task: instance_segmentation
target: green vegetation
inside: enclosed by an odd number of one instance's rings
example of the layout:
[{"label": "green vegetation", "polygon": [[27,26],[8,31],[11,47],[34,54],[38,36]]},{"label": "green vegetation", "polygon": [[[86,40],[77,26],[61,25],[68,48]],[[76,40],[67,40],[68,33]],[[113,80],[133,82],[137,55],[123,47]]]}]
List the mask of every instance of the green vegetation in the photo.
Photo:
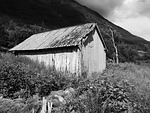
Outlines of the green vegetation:
[{"label": "green vegetation", "polygon": [[29,25],[25,24],[25,25],[20,23],[19,25],[17,22],[16,22],[12,20],[6,19],[5,18],[5,22],[0,24],[0,47],[11,48],[25,40],[26,38],[31,36],[32,35],[36,33],[41,33],[39,32],[47,31],[47,29],[36,25]]},{"label": "green vegetation", "polygon": [[150,78],[149,74],[150,72],[150,68],[146,66],[142,66],[129,63],[112,64],[108,64],[107,68],[104,73],[100,75],[98,74],[93,74],[92,77],[86,78],[85,76],[81,76],[77,78],[72,75],[65,75],[61,72],[57,72],[49,68],[45,68],[45,66],[36,62],[34,62],[27,58],[23,57],[16,57],[12,55],[8,54],[1,54],[0,59],[0,76],[1,80],[0,85],[0,93],[3,94],[4,98],[0,99],[0,111],[7,113],[19,113],[32,112],[33,107],[37,113],[41,110],[41,97],[49,95],[52,91],[64,90],[71,87],[75,89],[75,94],[73,97],[66,100],[66,104],[56,108],[57,109],[53,109],[52,113],[69,113],[67,112],[88,113],[123,113],[126,111],[134,113],[150,113]]},{"label": "green vegetation", "polygon": [[37,93],[41,96],[45,96],[49,94],[52,91],[63,89],[71,82],[72,83],[73,82],[71,78],[68,76],[67,75],[63,76],[63,74],[54,70],[50,69],[47,69],[44,65],[37,63],[39,62],[34,62],[29,59],[25,57],[15,57],[14,55],[6,54],[2,54],[0,60],[0,76],[1,80],[0,85],[0,93],[2,93],[5,98],[19,98],[17,97],[25,98],[25,99],[36,94]]}]

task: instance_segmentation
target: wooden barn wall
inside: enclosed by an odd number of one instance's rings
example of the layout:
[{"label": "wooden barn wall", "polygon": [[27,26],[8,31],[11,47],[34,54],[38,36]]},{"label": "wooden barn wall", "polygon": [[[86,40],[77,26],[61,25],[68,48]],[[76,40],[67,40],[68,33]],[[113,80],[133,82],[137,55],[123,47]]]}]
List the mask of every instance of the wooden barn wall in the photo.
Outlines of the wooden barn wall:
[{"label": "wooden barn wall", "polygon": [[33,60],[35,61],[42,62],[47,66],[49,66],[56,69],[57,71],[61,71],[66,73],[70,73],[79,75],[81,72],[81,64],[79,58],[80,60],[80,50],[76,47],[65,47],[67,48],[53,49],[47,50],[31,51],[18,52],[18,53],[16,54],[21,55],[28,57]]},{"label": "wooden barn wall", "polygon": [[82,64],[83,68],[82,66],[82,71],[88,72],[88,74],[91,74],[97,72],[97,73],[101,73],[106,67],[106,55],[105,50],[100,38],[96,29],[94,30],[88,35],[87,40],[83,43],[82,52],[82,57],[83,61]]}]

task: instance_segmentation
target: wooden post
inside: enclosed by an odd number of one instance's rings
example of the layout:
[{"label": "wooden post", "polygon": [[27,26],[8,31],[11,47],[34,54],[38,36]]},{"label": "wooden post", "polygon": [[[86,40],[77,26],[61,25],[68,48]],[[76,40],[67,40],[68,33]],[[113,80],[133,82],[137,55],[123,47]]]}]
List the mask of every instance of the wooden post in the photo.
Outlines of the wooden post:
[{"label": "wooden post", "polygon": [[36,112],[35,111],[33,107],[32,109],[32,113]]},{"label": "wooden post", "polygon": [[45,98],[46,97],[43,97],[42,108],[41,113],[46,113],[46,109],[47,101]]},{"label": "wooden post", "polygon": [[52,102],[48,102],[48,113],[51,113],[52,109]]},{"label": "wooden post", "polygon": [[119,63],[118,54],[118,50],[116,45],[114,39],[113,31],[110,29],[112,37],[111,37],[115,51],[115,53],[116,61],[114,61],[118,64]]}]

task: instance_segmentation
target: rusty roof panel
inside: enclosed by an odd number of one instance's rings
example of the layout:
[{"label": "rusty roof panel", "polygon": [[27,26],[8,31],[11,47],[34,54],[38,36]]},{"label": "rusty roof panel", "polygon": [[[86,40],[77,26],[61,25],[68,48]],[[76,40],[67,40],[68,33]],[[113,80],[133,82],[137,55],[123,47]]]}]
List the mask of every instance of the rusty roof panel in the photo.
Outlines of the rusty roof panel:
[{"label": "rusty roof panel", "polygon": [[36,50],[50,48],[55,48],[69,46],[75,46],[79,45],[82,38],[83,38],[93,30],[96,25],[95,23],[89,23],[87,24],[74,26],[72,27],[63,28],[46,32],[33,35],[21,43],[10,50],[11,51],[32,50]]}]

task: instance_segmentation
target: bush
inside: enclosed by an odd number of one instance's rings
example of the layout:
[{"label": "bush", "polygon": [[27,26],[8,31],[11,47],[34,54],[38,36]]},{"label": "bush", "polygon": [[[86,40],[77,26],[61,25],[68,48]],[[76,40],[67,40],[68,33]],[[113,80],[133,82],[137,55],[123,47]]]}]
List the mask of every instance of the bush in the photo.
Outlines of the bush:
[{"label": "bush", "polygon": [[80,79],[80,81],[78,81],[78,85],[76,89],[76,94],[74,98],[68,99],[67,104],[59,109],[57,112],[58,113],[74,112],[81,113],[123,113],[127,112],[136,113],[149,113],[150,111],[150,85],[150,78],[149,74],[150,72],[150,68],[137,65],[133,64],[126,63],[122,64],[109,64],[107,69],[106,70],[102,75],[95,78]]},{"label": "bush", "polygon": [[41,108],[42,104],[42,103],[39,99],[39,97],[32,97],[34,98],[29,98],[26,100],[20,99],[22,98],[16,99],[11,100],[13,99],[0,99],[0,112],[3,113],[34,113],[32,112],[33,108],[35,113],[40,113]]},{"label": "bush", "polygon": [[76,79],[71,77],[70,75],[67,76],[60,72],[56,72],[56,71],[50,68],[46,68],[44,65],[37,62],[35,62],[25,57],[15,57],[14,55],[8,54],[3,54],[0,56],[2,56],[0,60],[0,76],[1,80],[0,85],[0,93],[2,93],[4,97],[11,98],[16,98],[18,97],[27,98],[37,93],[42,97],[43,96],[49,95],[51,91],[55,91],[58,90],[63,89],[73,82],[76,82]]},{"label": "bush", "polygon": [[[34,106],[38,113],[41,108],[41,104],[40,99],[41,97],[49,95],[52,91],[63,90],[69,87],[75,88],[76,94],[72,98],[68,98],[66,104],[55,109],[53,109],[53,113],[63,113],[70,112],[85,113],[83,112],[90,113],[122,113],[126,112],[139,113],[150,113],[150,77],[149,75],[150,71],[149,67],[137,65],[129,63],[113,64],[108,64],[107,68],[103,74],[96,74],[86,79],[86,75],[83,75],[78,78],[70,75],[66,75],[61,72],[57,72],[51,68],[47,68],[42,64],[37,63],[39,62],[35,62],[25,57],[16,57],[10,54],[2,54],[0,58],[0,79],[1,77],[0,86],[0,91],[5,97],[14,99],[6,99],[6,104],[0,100],[0,111],[7,111],[9,107],[13,104],[11,111],[15,109],[21,109],[22,111],[17,111],[23,113],[23,111],[31,111]],[[15,99],[19,97],[22,98],[22,101],[19,101],[19,105]],[[34,94],[39,94],[39,98],[33,98]],[[7,102],[13,103],[6,107]]]},{"label": "bush", "polygon": [[[0,93],[2,93],[4,97],[15,98],[19,96],[23,97],[27,97],[26,98],[35,93],[35,87],[36,89],[34,82],[34,76],[36,76],[36,71],[35,73],[34,69],[30,68],[30,66],[24,64],[24,63],[17,61],[20,60],[16,58],[12,55],[13,56],[6,54],[8,55],[4,55],[3,53],[2,58],[0,61],[0,76],[1,80],[0,85],[1,86]],[[17,95],[18,93],[19,95]],[[20,91],[20,94],[19,93]],[[24,94],[21,94],[22,93]]]},{"label": "bush", "polygon": [[119,84],[117,85],[121,86],[127,91],[130,104],[130,110],[132,110],[132,113],[149,113],[150,111],[150,77],[149,72],[150,74],[150,68],[145,66],[135,65],[136,64],[123,63],[125,64],[113,65],[109,65],[107,69],[104,74],[109,79],[107,80],[114,83],[115,84]]}]

